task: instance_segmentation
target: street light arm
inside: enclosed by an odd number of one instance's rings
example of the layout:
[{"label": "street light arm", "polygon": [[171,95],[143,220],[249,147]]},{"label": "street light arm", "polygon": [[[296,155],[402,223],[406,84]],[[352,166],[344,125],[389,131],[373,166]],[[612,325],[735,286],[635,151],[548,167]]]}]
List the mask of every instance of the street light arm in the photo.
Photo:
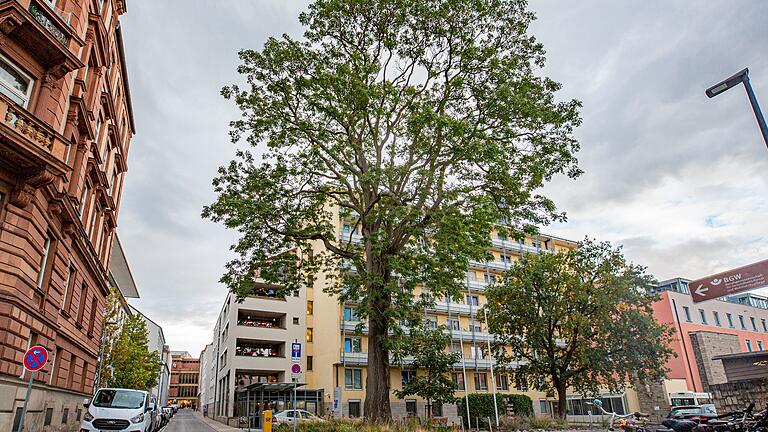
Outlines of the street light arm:
[{"label": "street light arm", "polygon": [[705,91],[706,95],[710,98],[712,98],[722,93],[744,81],[748,80],[748,76],[749,72],[748,68],[745,68],[728,78],[712,86]]}]

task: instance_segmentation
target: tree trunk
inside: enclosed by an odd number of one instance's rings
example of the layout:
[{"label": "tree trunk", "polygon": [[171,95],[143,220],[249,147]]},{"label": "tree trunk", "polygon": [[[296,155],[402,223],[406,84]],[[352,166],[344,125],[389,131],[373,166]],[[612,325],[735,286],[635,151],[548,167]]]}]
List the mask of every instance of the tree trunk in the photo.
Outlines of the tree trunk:
[{"label": "tree trunk", "polygon": [[566,397],[567,393],[567,387],[563,384],[557,384],[556,389],[558,396],[558,405],[557,416],[561,419],[565,421],[567,412],[567,401]]},{"label": "tree trunk", "polygon": [[368,358],[364,412],[365,418],[372,422],[383,423],[391,421],[391,410],[389,397],[390,389],[390,376],[389,353],[383,342],[387,336],[388,330],[387,321],[383,314],[372,312],[369,318]]}]

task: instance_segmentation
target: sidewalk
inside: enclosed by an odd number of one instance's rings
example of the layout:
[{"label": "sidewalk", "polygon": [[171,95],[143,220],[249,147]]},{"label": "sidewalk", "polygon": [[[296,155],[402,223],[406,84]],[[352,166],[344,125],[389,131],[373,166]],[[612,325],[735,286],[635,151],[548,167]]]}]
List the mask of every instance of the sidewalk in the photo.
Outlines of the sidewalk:
[{"label": "sidewalk", "polygon": [[[195,410],[194,414],[196,418],[203,422],[211,428],[217,432],[242,432],[242,430],[234,427],[229,426],[204,416],[199,412]],[[260,431],[260,429],[251,429],[253,432]]]}]

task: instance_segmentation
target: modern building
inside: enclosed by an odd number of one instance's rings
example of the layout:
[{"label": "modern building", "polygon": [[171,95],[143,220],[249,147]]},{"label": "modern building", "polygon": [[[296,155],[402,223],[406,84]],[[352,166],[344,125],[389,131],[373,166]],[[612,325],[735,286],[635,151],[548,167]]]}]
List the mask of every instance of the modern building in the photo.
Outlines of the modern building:
[{"label": "modern building", "polygon": [[171,355],[172,361],[170,387],[168,398],[168,404],[177,404],[182,407],[189,407],[196,408],[198,401],[198,385],[200,374],[200,363],[198,358],[193,358],[187,351],[171,351]]},{"label": "modern building", "polygon": [[207,345],[202,351],[199,358],[200,362],[200,374],[198,394],[198,409],[206,416],[213,413],[215,379],[211,378],[215,375],[216,369],[216,354],[214,345],[212,343]]},{"label": "modern building", "polygon": [[659,283],[655,290],[661,298],[654,305],[654,315],[658,321],[672,326],[676,332],[672,347],[677,356],[670,359],[667,365],[670,371],[664,384],[672,406],[710,400],[710,385],[726,383],[726,375],[720,358],[728,355],[768,350],[768,298],[750,292],[697,303],[693,302],[688,285],[689,279],[675,278]]},{"label": "modern building", "polygon": [[[297,380],[297,406],[319,415],[358,417],[363,416],[368,343],[364,324],[362,334],[354,334],[360,320],[355,303],[340,304],[338,297],[323,291],[327,280],[322,274],[317,277],[314,287],[280,298],[274,288],[257,280],[256,291],[239,304],[233,295],[228,295],[215,326],[212,346],[217,360],[213,403],[207,412],[215,414],[218,420],[237,426],[240,418],[252,416],[252,426],[258,427],[258,412],[267,407],[280,410],[289,407],[294,383],[292,379],[291,342],[302,342],[301,372]],[[467,271],[465,289],[462,301],[443,300],[426,312],[426,320],[435,326],[445,325],[452,336],[452,350],[462,354],[462,360],[454,365],[452,376],[458,387],[457,397],[469,393],[497,391],[502,394],[526,393],[534,399],[537,413],[550,406],[550,398],[503,373],[490,377],[492,360],[488,354],[488,344],[492,337],[488,332],[484,318],[479,312],[485,303],[484,288],[524,253],[549,253],[576,248],[576,242],[542,234],[516,242],[495,231],[492,235],[492,261],[471,263]],[[391,410],[395,419],[426,414],[427,402],[418,398],[398,399],[393,392],[419,372],[406,367],[391,367]],[[353,224],[340,217],[336,221],[339,241],[361,242]],[[432,407],[433,414],[458,421],[456,405]],[[323,246],[317,243],[315,252],[320,252]],[[422,291],[418,288],[412,294],[417,297]]]},{"label": "modern building", "polygon": [[84,398],[91,394],[97,367],[103,310],[109,290],[108,272],[130,142],[135,130],[119,17],[126,12],[126,0],[8,0],[0,2],[0,201],[0,395],[0,430],[10,430],[18,420],[29,375],[22,367],[22,352],[37,343],[49,349],[51,361],[34,377],[35,398],[29,408],[24,425],[31,431],[46,428],[76,429]]},{"label": "modern building", "polygon": [[170,387],[172,363],[172,359],[171,352],[164,335],[162,327],[149,318],[133,306],[130,306],[133,314],[140,316],[147,325],[148,335],[148,348],[150,352],[158,352],[162,363],[162,367],[158,376],[158,384],[149,391],[154,395],[156,399],[159,403],[164,404],[168,399],[170,392]]}]

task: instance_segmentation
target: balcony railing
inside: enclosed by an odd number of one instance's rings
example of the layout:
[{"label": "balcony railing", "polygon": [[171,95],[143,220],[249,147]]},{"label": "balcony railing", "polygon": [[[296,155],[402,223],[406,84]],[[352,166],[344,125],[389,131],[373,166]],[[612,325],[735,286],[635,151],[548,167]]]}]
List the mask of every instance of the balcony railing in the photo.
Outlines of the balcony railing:
[{"label": "balcony railing", "polygon": [[[472,330],[468,328],[460,330],[446,330],[446,333],[450,333],[453,340],[460,341],[473,341],[486,342],[490,339],[491,343],[495,340],[494,336],[484,331]],[[351,334],[355,332],[360,322],[358,321],[342,321],[340,327],[345,333]],[[363,323],[361,330],[361,334],[368,334],[368,327],[367,323]],[[403,328],[407,333],[408,329]]]},{"label": "balcony railing", "polygon": [[65,46],[67,46],[69,42],[69,38],[65,33],[53,20],[48,14],[50,13],[50,9],[47,10],[33,2],[29,6],[29,11],[36,21],[40,24],[59,42]]},{"label": "balcony railing", "polygon": [[[51,167],[58,174],[63,174],[70,169],[66,165],[66,159],[70,144],[50,127],[4,96],[0,94],[0,113],[2,125],[9,129],[6,135],[6,141],[17,142],[23,149],[23,153],[36,159],[36,164],[49,165],[53,162],[51,158],[56,160]],[[20,150],[16,147],[15,151]]]},{"label": "balcony railing", "polygon": [[[479,370],[486,369],[490,369],[492,361],[495,367],[500,366],[500,364],[489,358],[465,358],[463,364],[461,360],[452,365],[456,368],[460,368],[463,366],[469,369],[475,369]],[[350,366],[363,366],[367,365],[368,356],[368,352],[344,352],[339,359],[340,363]],[[402,361],[402,365],[410,365],[414,363],[414,357],[405,357]],[[509,368],[516,368],[525,363],[523,362],[511,362],[506,366]],[[390,358],[390,363],[394,365],[394,358]]]}]

